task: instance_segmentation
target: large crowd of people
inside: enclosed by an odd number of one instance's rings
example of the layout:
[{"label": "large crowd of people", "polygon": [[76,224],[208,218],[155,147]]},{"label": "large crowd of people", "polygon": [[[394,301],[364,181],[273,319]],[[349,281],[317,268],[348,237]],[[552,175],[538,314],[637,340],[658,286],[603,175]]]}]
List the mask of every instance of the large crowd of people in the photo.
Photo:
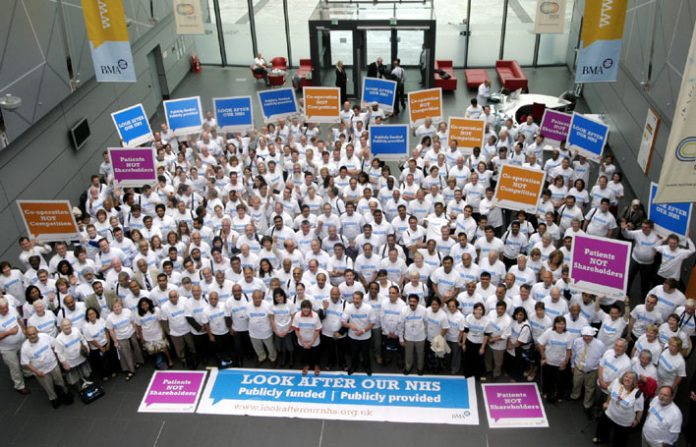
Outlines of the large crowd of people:
[{"label": "large crowd of people", "polygon": [[[627,432],[640,424],[645,445],[674,445],[681,430],[682,413],[672,401],[678,387],[696,386],[683,383],[695,333],[694,300],[685,297],[681,263],[695,252],[691,239],[657,234],[638,199],[625,204],[623,177],[609,154],[595,164],[565,147],[547,144],[531,117],[517,126],[511,119],[498,127],[488,106],[473,100],[465,114],[487,121],[486,145],[466,153],[447,137],[447,124],[427,121],[413,130],[417,144],[397,168],[371,156],[368,131],[386,117],[376,104],[363,107],[345,102],[339,124],[329,129],[295,118],[224,136],[210,112],[201,134],[177,138],[164,123],[154,135],[158,175],[156,184],[122,189],[113,182],[113,170],[106,153],[76,212],[81,231],[80,240],[45,244],[22,237],[20,258],[0,262],[0,353],[16,390],[25,395],[27,376],[35,376],[54,406],[71,402],[72,389],[93,380],[113,380],[119,374],[129,381],[144,362],[151,361],[159,368],[240,367],[302,368],[303,375],[332,369],[371,374],[374,368],[405,373],[463,375],[485,381],[539,381],[547,401],[580,400],[589,417],[599,416],[595,442],[625,443]],[[624,300],[592,295],[575,288],[568,268],[574,236],[584,234],[634,241],[628,285],[639,291]],[[548,182],[535,214],[501,209],[494,199],[495,183],[504,163],[546,171]]]}]

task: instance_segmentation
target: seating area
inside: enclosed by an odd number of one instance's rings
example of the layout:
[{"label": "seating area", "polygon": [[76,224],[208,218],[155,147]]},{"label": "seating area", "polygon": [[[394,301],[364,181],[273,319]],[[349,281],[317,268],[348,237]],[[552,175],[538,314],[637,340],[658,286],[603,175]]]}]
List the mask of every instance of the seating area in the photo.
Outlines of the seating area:
[{"label": "seating area", "polygon": [[468,89],[477,89],[479,85],[489,79],[486,69],[465,69],[466,82]]},{"label": "seating area", "polygon": [[[452,91],[456,90],[457,86],[457,79],[454,72],[453,64],[452,60],[436,60],[435,69],[436,67],[436,72],[434,74],[434,88],[440,88],[444,91]],[[440,70],[449,74],[449,78],[444,79],[437,71]]]},{"label": "seating area", "polygon": [[312,64],[311,59],[300,59],[300,64],[293,77],[293,85],[295,89],[299,90],[306,86],[312,86],[312,72],[314,69]]},{"label": "seating area", "polygon": [[528,92],[528,79],[522,70],[518,62],[514,60],[500,60],[496,62],[496,72],[502,86],[506,89],[510,91],[521,89],[525,92]]}]

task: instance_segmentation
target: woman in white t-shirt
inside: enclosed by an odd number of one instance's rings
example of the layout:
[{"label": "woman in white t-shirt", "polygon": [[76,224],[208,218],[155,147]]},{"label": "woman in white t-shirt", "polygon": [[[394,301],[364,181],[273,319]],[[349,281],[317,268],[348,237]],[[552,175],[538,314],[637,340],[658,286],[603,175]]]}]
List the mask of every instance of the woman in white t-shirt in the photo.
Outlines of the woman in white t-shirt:
[{"label": "woman in white t-shirt", "polygon": [[173,364],[169,351],[169,344],[165,336],[160,322],[162,318],[159,307],[156,308],[150,299],[145,297],[138,300],[137,311],[132,318],[135,325],[138,338],[149,355],[156,357],[156,364],[159,363],[158,354],[162,354],[166,357],[168,366],[171,368]]},{"label": "woman in white t-shirt", "polygon": [[293,316],[295,313],[295,306],[293,302],[288,302],[286,293],[282,288],[278,288],[273,291],[273,304],[272,309],[273,317],[274,346],[279,355],[279,361],[282,367],[286,367],[292,363],[292,358],[294,347],[293,342],[291,325]]},{"label": "woman in white t-shirt", "polygon": [[646,327],[646,332],[637,339],[631,353],[631,357],[634,358],[639,355],[644,350],[648,350],[652,356],[652,362],[656,365],[663,348],[663,346],[658,337],[658,326],[654,324],[651,324]]},{"label": "woman in white t-shirt", "polygon": [[511,326],[511,334],[507,341],[506,359],[504,363],[507,367],[509,375],[519,381],[526,377],[530,369],[533,349],[532,336],[532,328],[528,321],[527,313],[524,307],[516,307],[513,312],[513,322]]},{"label": "woman in white t-shirt", "polygon": [[113,304],[112,311],[107,317],[106,322],[106,327],[108,330],[112,341],[117,351],[120,362],[121,368],[126,374],[126,380],[130,381],[135,373],[135,369],[144,363],[142,352],[138,341],[136,332],[132,320],[132,312],[124,307],[121,299],[116,299]]},{"label": "woman in white t-shirt", "polygon": [[98,310],[91,307],[87,309],[85,317],[86,321],[82,329],[83,334],[90,348],[89,357],[90,364],[96,376],[102,378],[102,382],[114,377],[118,369],[116,352],[110,339],[105,320],[101,318]]},{"label": "woman in white t-shirt", "polygon": [[684,358],[681,353],[682,345],[682,341],[678,336],[674,336],[669,339],[666,349],[660,354],[657,366],[657,375],[659,387],[666,386],[670,386],[675,392],[681,382],[686,376],[686,367]]},{"label": "woman in white t-shirt", "polygon": [[568,195],[574,196],[576,200],[576,206],[580,208],[580,209],[584,209],[585,205],[590,201],[589,194],[586,188],[585,181],[582,179],[576,179],[573,187],[569,190]]},{"label": "woman in white t-shirt", "polygon": [[690,341],[688,337],[684,331],[679,328],[679,316],[675,314],[671,314],[667,317],[667,321],[659,326],[658,333],[658,337],[661,344],[666,345],[672,337],[678,337],[682,342],[682,347],[683,349],[682,354],[684,355],[688,352],[688,348]]},{"label": "woman in white t-shirt", "polygon": [[484,356],[489,337],[492,331],[489,325],[488,319],[485,315],[485,306],[481,303],[474,304],[472,313],[467,316],[464,323],[463,345],[464,355],[464,375],[467,377],[474,377],[479,378],[485,375],[485,369]]},{"label": "woman in white t-shirt", "polygon": [[573,340],[572,336],[566,329],[566,322],[564,316],[558,316],[554,318],[553,327],[546,330],[541,336],[538,341],[541,359],[543,378],[542,386],[545,398],[552,402],[557,402],[562,391],[564,383],[564,377],[567,371],[571,353],[571,348]]},{"label": "woman in white t-shirt", "polygon": [[593,443],[597,444],[606,442],[612,437],[612,446],[621,447],[626,445],[631,429],[638,426],[641,420],[644,406],[644,396],[637,386],[636,373],[628,371],[613,381],[609,387],[607,399],[603,405],[604,410],[599,419]]},{"label": "woman in white t-shirt", "polygon": [[310,300],[303,300],[300,305],[300,312],[296,313],[292,320],[292,328],[294,329],[300,349],[301,361],[303,365],[302,375],[306,375],[311,367],[314,369],[314,376],[320,375],[319,358],[319,347],[322,324],[317,313],[313,312],[312,308],[312,304]]}]

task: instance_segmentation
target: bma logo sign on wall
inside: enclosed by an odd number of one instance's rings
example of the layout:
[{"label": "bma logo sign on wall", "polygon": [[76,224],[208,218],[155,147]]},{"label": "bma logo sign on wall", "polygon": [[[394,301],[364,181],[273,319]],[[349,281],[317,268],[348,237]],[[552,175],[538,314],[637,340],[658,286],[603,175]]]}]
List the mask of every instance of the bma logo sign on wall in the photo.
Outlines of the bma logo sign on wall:
[{"label": "bma logo sign on wall", "polygon": [[576,83],[607,82],[615,82],[617,77],[627,5],[627,0],[594,0],[585,2],[585,6],[581,36],[581,43],[577,55]]}]

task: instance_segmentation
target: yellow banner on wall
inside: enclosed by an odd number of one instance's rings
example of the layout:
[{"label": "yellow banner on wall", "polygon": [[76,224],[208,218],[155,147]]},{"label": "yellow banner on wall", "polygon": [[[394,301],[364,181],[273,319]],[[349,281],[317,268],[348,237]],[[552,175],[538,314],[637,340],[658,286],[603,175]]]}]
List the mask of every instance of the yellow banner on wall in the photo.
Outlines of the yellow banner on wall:
[{"label": "yellow banner on wall", "polygon": [[125,15],[123,7],[122,0],[83,0],[81,1],[96,77],[98,82],[135,82],[136,78]]}]

